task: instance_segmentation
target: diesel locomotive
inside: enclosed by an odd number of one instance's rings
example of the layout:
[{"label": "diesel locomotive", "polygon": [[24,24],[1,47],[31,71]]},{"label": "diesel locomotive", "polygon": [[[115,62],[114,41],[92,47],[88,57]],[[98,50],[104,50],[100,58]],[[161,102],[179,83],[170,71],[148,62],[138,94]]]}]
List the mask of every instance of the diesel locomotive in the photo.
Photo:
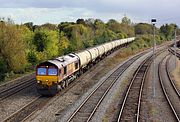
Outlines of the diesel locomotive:
[{"label": "diesel locomotive", "polygon": [[55,58],[41,63],[37,65],[36,69],[36,73],[37,91],[42,95],[54,95],[58,93],[61,90],[68,86],[68,84],[78,77],[79,76],[90,67],[97,62],[102,59],[116,49],[128,43],[132,42],[135,38],[133,37],[129,38],[117,40],[100,45],[90,48],[84,50],[76,53],[70,53],[70,54]]}]

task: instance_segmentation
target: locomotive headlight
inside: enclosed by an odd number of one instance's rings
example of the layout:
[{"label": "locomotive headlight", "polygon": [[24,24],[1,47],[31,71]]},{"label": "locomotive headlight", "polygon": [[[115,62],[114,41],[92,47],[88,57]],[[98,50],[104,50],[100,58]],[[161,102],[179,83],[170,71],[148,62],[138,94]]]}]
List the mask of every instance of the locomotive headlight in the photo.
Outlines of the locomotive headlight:
[{"label": "locomotive headlight", "polygon": [[37,81],[37,83],[40,83],[40,81]]}]

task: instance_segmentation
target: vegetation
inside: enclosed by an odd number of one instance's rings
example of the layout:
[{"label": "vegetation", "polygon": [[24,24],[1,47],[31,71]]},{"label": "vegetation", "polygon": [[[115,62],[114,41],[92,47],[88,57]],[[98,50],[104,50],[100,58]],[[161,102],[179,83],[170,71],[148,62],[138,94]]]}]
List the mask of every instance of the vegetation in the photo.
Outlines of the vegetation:
[{"label": "vegetation", "polygon": [[137,23],[139,24],[135,25],[135,34],[137,35],[148,34],[152,34],[153,32],[153,28],[152,30],[153,26],[152,25],[145,23]]},{"label": "vegetation", "polygon": [[[105,23],[99,19],[89,19],[85,20],[83,19],[79,19],[75,22],[62,22],[57,25],[48,23],[41,25],[34,25],[30,22],[20,25],[15,24],[11,19],[1,19],[0,24],[0,82],[12,75],[24,73],[35,67],[37,63],[45,60],[72,52],[82,50],[89,47],[111,41],[116,39],[120,39],[128,37],[137,36],[136,41],[130,44],[130,48],[127,49],[133,51],[151,46],[153,38],[152,35],[152,25],[145,23],[141,23],[133,24],[129,18],[125,17],[119,22],[113,19],[111,19],[106,23]],[[172,40],[174,33],[174,28],[175,24],[167,24],[155,29],[157,34],[156,39],[158,44],[162,42],[162,40]],[[178,28],[177,35],[180,31]]]}]

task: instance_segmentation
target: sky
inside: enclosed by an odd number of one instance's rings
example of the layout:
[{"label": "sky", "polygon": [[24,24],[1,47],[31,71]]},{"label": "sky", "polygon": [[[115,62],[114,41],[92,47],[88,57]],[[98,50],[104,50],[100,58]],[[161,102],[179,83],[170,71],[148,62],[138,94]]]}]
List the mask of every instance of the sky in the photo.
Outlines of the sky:
[{"label": "sky", "polygon": [[161,25],[167,23],[176,23],[180,27],[180,9],[179,4],[180,6],[180,0],[0,0],[0,17],[8,17],[12,18],[15,22],[19,24],[27,22],[32,22],[36,24],[52,23],[57,24],[61,22],[68,21],[75,21],[79,18],[87,19],[90,18],[100,19],[106,22],[110,19],[115,19],[118,21],[120,21],[122,17],[126,16],[132,20],[132,22],[136,23],[143,22],[150,23],[152,18],[157,18],[157,25]]}]

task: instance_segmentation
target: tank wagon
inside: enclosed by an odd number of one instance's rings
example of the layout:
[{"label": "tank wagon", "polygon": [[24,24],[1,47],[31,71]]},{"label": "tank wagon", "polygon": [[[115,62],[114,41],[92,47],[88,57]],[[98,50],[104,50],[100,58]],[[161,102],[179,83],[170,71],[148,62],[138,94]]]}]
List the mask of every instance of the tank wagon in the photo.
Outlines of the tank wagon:
[{"label": "tank wagon", "polygon": [[61,90],[68,86],[68,84],[79,76],[95,63],[102,59],[109,54],[120,47],[123,46],[128,43],[132,42],[135,38],[133,37],[129,38],[117,40],[103,44],[94,47],[75,53],[71,53],[67,55],[55,58],[41,63],[36,66],[36,73],[37,91],[42,95],[54,95],[58,93]]}]

